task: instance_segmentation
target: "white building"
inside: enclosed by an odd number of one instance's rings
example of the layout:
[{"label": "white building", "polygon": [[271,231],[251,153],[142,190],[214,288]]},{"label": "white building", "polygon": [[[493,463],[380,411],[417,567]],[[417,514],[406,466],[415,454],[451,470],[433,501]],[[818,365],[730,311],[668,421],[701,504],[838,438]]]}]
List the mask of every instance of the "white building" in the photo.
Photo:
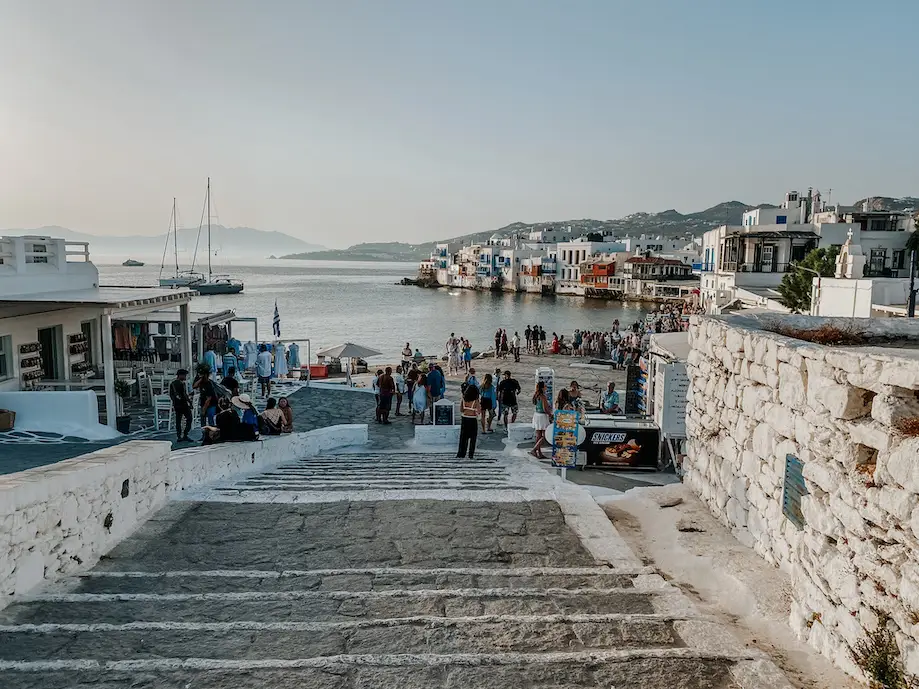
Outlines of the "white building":
[{"label": "white building", "polygon": [[556,282],[556,293],[584,295],[584,286],[581,282],[580,267],[589,257],[595,254],[604,254],[620,252],[628,250],[623,241],[607,242],[598,242],[580,239],[572,241],[557,243],[557,254],[558,262]]},{"label": "white building", "polygon": [[757,209],[746,213],[741,226],[722,226],[705,233],[702,244],[703,266],[701,281],[701,296],[706,309],[711,313],[718,313],[726,307],[763,307],[782,310],[777,289],[785,273],[791,271],[795,262],[802,260],[812,249],[843,245],[851,233],[853,243],[861,246],[868,259],[864,269],[864,277],[897,277],[906,264],[905,245],[913,228],[908,215],[883,211],[836,212],[826,210],[821,203],[819,192],[814,191],[804,197],[789,191],[780,209]]},{"label": "white building", "polygon": [[522,259],[519,277],[520,290],[528,293],[550,294],[554,293],[557,270],[556,250],[550,250],[544,253],[541,252],[531,257]]},{"label": "white building", "polygon": [[[32,389],[38,387],[48,390],[87,390],[96,387],[104,400],[107,424],[114,427],[116,414],[113,321],[179,306],[181,364],[188,368],[192,366],[190,301],[196,293],[189,289],[100,287],[98,270],[90,261],[88,244],[45,237],[26,236],[22,237],[0,237],[0,393],[17,393],[15,397],[4,397],[5,405],[17,400],[28,405]],[[93,405],[98,410],[95,395],[90,395]],[[91,408],[81,418],[93,417]]]}]

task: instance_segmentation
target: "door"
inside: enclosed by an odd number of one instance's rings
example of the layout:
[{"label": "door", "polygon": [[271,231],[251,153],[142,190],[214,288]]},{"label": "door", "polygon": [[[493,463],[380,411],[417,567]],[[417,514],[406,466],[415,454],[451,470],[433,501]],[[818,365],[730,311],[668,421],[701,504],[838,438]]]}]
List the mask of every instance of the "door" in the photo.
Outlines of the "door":
[{"label": "door", "polygon": [[49,328],[38,329],[38,340],[41,346],[41,354],[43,373],[43,379],[50,380],[60,380],[64,378],[62,371],[62,329],[60,325]]},{"label": "door", "polygon": [[762,248],[762,272],[775,272],[775,267],[774,263],[775,259],[775,245],[764,245]]}]

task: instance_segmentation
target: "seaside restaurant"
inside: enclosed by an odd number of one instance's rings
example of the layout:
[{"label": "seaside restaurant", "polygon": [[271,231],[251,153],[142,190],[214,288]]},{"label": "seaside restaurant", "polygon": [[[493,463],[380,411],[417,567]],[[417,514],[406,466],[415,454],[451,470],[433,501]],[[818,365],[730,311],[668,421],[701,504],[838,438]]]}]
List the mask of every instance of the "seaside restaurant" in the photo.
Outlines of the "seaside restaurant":
[{"label": "seaside restaurant", "polygon": [[193,290],[144,287],[100,287],[98,269],[90,260],[88,243],[46,237],[26,236],[22,237],[0,237],[0,394],[11,409],[15,399],[28,407],[28,398],[4,394],[12,392],[30,396],[32,390],[93,390],[104,399],[107,425],[114,428],[116,415],[114,338],[113,321],[123,321],[155,312],[178,307],[179,359],[182,366],[190,368],[192,363],[192,320],[189,303],[196,294]]}]

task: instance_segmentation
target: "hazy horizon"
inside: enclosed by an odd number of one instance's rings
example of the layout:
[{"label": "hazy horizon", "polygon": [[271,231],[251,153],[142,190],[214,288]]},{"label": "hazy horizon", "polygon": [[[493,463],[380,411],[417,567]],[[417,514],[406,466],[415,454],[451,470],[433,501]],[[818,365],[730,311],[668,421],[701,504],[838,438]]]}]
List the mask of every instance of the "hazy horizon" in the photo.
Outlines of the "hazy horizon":
[{"label": "hazy horizon", "polygon": [[816,187],[845,204],[868,195],[919,195],[913,116],[919,96],[907,87],[919,61],[910,45],[919,7],[881,0],[868,8],[852,0],[776,1],[755,7],[721,0],[575,1],[564,4],[510,0],[439,3],[399,0],[382,3],[213,0],[118,3],[108,0],[22,2],[0,0],[0,59],[16,68],[0,71],[0,157],[0,229],[57,226],[100,236],[164,234],[175,195],[182,227],[198,227],[207,175],[212,177],[215,223],[286,233],[309,243],[338,247],[369,241],[425,242],[525,222],[586,218],[611,219],[642,211],[699,211],[725,200],[777,204],[788,189]]}]

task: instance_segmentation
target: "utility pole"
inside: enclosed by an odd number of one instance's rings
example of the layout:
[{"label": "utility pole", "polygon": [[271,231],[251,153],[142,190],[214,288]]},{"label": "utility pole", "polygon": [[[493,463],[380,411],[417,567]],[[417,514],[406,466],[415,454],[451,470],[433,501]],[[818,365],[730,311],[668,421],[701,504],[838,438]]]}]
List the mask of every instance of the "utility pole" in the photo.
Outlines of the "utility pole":
[{"label": "utility pole", "polygon": [[916,264],[917,258],[916,251],[912,250],[910,256],[910,291],[907,310],[907,314],[910,319],[915,317],[917,291],[915,283],[916,283]]}]

